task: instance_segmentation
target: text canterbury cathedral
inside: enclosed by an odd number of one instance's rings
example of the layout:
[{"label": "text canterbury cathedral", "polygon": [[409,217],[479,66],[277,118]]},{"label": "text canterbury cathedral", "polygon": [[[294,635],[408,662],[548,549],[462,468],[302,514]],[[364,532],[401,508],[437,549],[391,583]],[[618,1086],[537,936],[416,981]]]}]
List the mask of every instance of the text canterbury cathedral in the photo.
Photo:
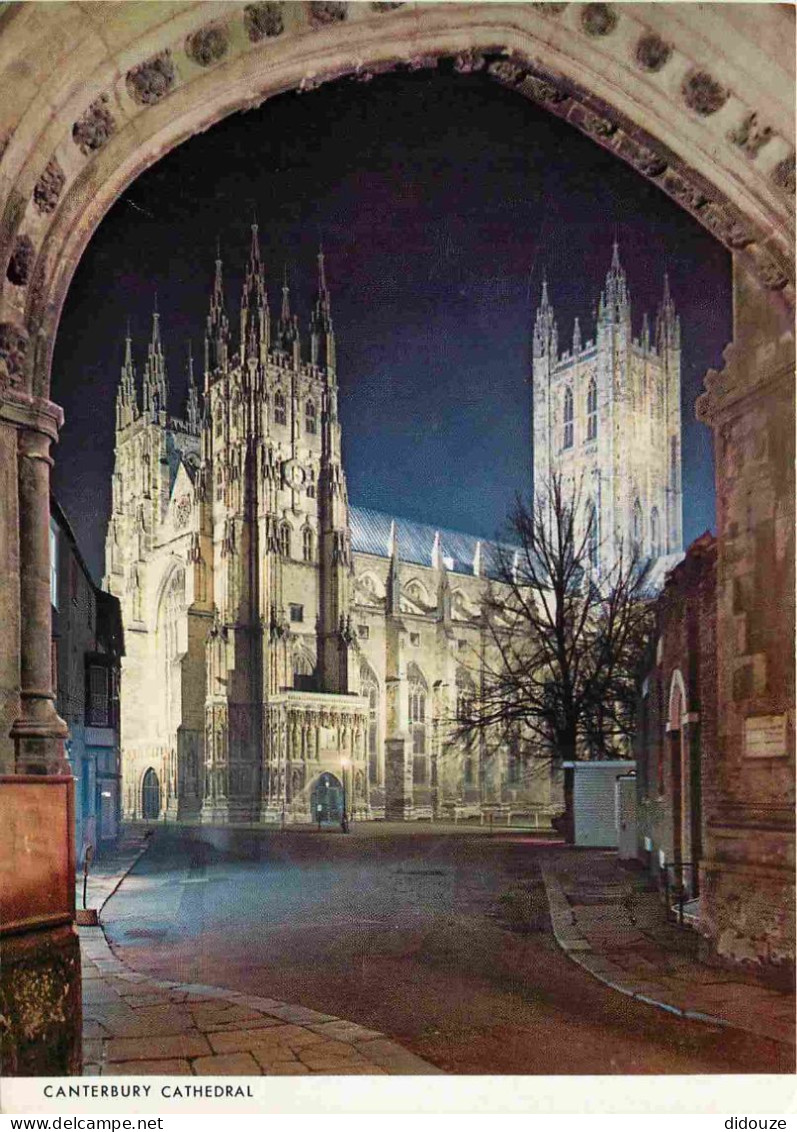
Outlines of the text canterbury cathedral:
[{"label": "text canterbury cathedral", "polygon": [[[547,819],[561,809],[561,778],[549,760],[523,759],[511,746],[458,736],[456,720],[478,693],[485,650],[480,603],[495,571],[497,547],[476,538],[350,505],[342,462],[335,338],[323,253],[308,327],[293,312],[286,278],[278,318],[271,314],[255,224],[236,325],[228,317],[221,258],[217,262],[205,333],[203,392],[197,388],[191,360],[184,415],[172,416],[159,316],[156,310],[140,389],[129,332],[117,398],[112,507],[106,546],[106,586],[121,601],[125,638],[120,699],[124,808],[127,817],[215,822],[337,821],[345,812],[359,820],[479,816],[497,808]],[[666,284],[653,335],[645,318],[639,338],[632,337],[630,296],[616,246],[590,340],[583,342],[577,320],[571,350],[560,355],[554,309],[544,285],[533,336],[534,482],[556,473],[582,488],[579,510],[596,568],[608,564],[623,543],[633,543],[661,576],[681,552],[680,327]]]}]

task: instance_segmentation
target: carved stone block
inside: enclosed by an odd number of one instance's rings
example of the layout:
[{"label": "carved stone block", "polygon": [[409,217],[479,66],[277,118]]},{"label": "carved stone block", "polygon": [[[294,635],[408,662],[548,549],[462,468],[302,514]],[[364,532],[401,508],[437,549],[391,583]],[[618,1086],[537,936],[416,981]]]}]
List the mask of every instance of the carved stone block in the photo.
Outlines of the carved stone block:
[{"label": "carved stone block", "polygon": [[468,74],[483,70],[486,62],[483,54],[475,51],[466,51],[456,56],[454,60],[454,68],[457,73]]},{"label": "carved stone block", "polygon": [[25,361],[28,343],[28,337],[24,330],[10,323],[0,323],[0,388],[20,385],[24,377]]},{"label": "carved stone block", "polygon": [[204,67],[210,66],[218,62],[227,52],[229,45],[229,37],[226,27],[220,24],[208,24],[188,37],[185,46],[186,55],[197,64]]},{"label": "carved stone block", "polygon": [[635,55],[637,63],[643,70],[653,73],[660,71],[670,59],[672,52],[671,46],[655,33],[649,33],[641,37],[637,44]]},{"label": "carved stone block", "polygon": [[694,71],[685,79],[682,90],[685,102],[690,108],[702,116],[707,116],[713,114],[723,106],[729,97],[729,92],[706,71]]},{"label": "carved stone block", "polygon": [[48,214],[54,211],[64,187],[66,179],[65,175],[56,158],[51,158],[34,187],[33,196],[34,203],[39,212],[43,214]]},{"label": "carved stone block", "polygon": [[407,69],[414,72],[423,69],[435,69],[438,65],[438,58],[433,55],[417,55],[405,60],[404,64]]},{"label": "carved stone block", "polygon": [[515,86],[528,74],[528,68],[514,60],[508,59],[503,59],[491,63],[488,68],[488,73],[498,81],[507,86]]},{"label": "carved stone block", "polygon": [[244,24],[249,40],[254,43],[259,42],[265,38],[273,38],[281,35],[284,29],[283,10],[283,4],[274,0],[265,0],[265,2],[248,4],[244,9]]},{"label": "carved stone block", "polygon": [[606,3],[588,3],[581,11],[581,23],[585,32],[592,36],[605,36],[611,34],[616,28],[619,18],[613,7]]},{"label": "carved stone block", "polygon": [[116,129],[116,121],[108,108],[109,94],[103,94],[93,102],[83,116],[73,125],[72,136],[75,143],[85,156],[102,148]]},{"label": "carved stone block", "polygon": [[628,137],[623,137],[618,150],[619,154],[645,176],[650,177],[659,177],[666,170],[668,162],[664,155],[653,148]]},{"label": "carved stone block", "polygon": [[740,249],[752,243],[754,239],[754,234],[743,221],[741,217],[728,205],[710,200],[700,211],[700,218],[721,241],[731,248]]},{"label": "carved stone block", "polygon": [[706,199],[705,195],[698,187],[674,170],[669,170],[665,176],[663,186],[667,193],[689,210],[694,210],[702,206]]},{"label": "carved stone block", "polygon": [[24,286],[28,284],[35,259],[35,248],[29,236],[21,235],[16,239],[13,251],[7,269],[7,277],[12,284],[19,286]]},{"label": "carved stone block", "polygon": [[743,150],[749,157],[754,159],[771,138],[774,133],[769,126],[760,126],[755,112],[750,112],[744,119],[740,125],[728,133],[729,140]]},{"label": "carved stone block", "polygon": [[523,95],[539,103],[549,103],[556,104],[566,101],[569,96],[567,91],[550,80],[529,73],[520,83],[519,88]]},{"label": "carved stone block", "polygon": [[156,103],[170,91],[175,84],[176,74],[170,51],[167,50],[158,55],[129,70],[126,76],[126,87],[132,99],[140,105],[148,105]]},{"label": "carved stone block", "polygon": [[569,117],[572,122],[585,132],[597,138],[607,138],[616,132],[617,125],[608,118],[595,113],[585,107],[576,104]]},{"label": "carved stone block", "polygon": [[766,288],[770,290],[781,290],[788,284],[789,280],[786,274],[775,260],[767,256],[761,256],[755,260],[755,270],[758,277]]},{"label": "carved stone block", "polygon": [[773,180],[776,185],[790,194],[795,195],[795,156],[791,155],[778,163],[774,168],[771,175]]},{"label": "carved stone block", "polygon": [[346,20],[348,4],[337,0],[311,0],[310,6],[310,22],[315,26],[323,26]]}]

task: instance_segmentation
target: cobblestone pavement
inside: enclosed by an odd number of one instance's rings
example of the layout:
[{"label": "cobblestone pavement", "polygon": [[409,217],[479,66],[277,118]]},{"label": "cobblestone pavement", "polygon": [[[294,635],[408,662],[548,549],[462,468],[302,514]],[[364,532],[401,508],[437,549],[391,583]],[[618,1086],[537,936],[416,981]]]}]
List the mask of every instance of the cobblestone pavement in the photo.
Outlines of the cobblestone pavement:
[{"label": "cobblestone pavement", "polygon": [[795,1045],[795,995],[766,985],[753,974],[726,970],[700,962],[697,956],[698,936],[693,930],[668,922],[658,891],[651,891],[646,876],[623,865],[614,851],[559,849],[547,855],[542,867],[555,938],[572,960],[605,984],[629,996],[684,1017],[740,1030],[788,1045]]},{"label": "cobblestone pavement", "polygon": [[[113,954],[100,927],[79,927],[82,962],[84,1075],[293,1075],[326,1074],[345,1075],[436,1074],[440,1071],[380,1033],[330,1015],[278,1001],[211,987],[156,980],[133,971]],[[127,831],[119,848],[94,866],[88,885],[87,906],[100,910],[146,847],[143,831]],[[78,906],[82,905],[82,877],[78,885]]]}]

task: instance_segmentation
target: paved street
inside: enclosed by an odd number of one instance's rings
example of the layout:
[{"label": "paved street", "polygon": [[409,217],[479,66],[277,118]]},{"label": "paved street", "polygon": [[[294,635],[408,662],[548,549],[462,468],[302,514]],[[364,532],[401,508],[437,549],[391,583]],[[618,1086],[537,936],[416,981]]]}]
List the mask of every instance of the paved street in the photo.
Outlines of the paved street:
[{"label": "paved street", "polygon": [[213,986],[296,1004],[377,1030],[447,1072],[540,1074],[792,1072],[793,1049],[740,1031],[679,1019],[603,986],[560,951],[551,933],[540,864],[558,850],[524,833],[381,825],[357,826],[349,837],[336,832],[163,829],[103,911],[103,924],[117,954],[133,968],[152,977]]}]

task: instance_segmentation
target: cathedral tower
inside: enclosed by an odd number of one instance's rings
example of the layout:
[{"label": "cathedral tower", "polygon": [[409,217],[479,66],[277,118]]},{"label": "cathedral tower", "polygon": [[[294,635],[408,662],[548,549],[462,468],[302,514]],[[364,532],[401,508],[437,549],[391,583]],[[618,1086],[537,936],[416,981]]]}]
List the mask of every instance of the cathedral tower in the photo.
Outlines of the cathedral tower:
[{"label": "cathedral tower", "polygon": [[631,296],[616,240],[595,318],[594,338],[583,340],[580,320],[576,319],[571,348],[559,354],[556,323],[545,280],[535,318],[533,337],[533,461],[535,492],[542,493],[554,474],[561,478],[566,495],[577,500],[583,533],[591,532],[587,547],[594,566],[605,573],[613,569],[621,550],[655,562],[682,552],[681,439],[681,352],[680,327],[665,275],[664,295],[656,321],[655,341],[651,342],[649,323],[645,315],[639,339],[633,336]]}]

